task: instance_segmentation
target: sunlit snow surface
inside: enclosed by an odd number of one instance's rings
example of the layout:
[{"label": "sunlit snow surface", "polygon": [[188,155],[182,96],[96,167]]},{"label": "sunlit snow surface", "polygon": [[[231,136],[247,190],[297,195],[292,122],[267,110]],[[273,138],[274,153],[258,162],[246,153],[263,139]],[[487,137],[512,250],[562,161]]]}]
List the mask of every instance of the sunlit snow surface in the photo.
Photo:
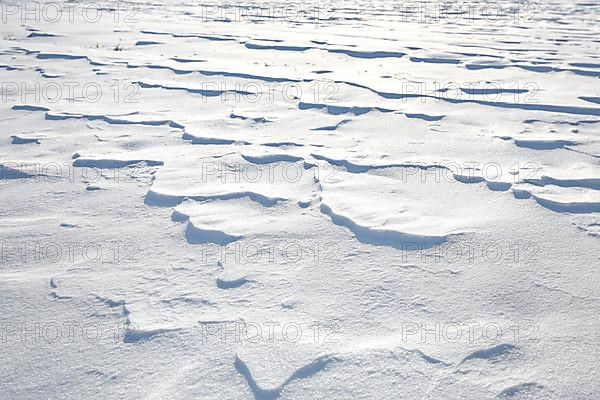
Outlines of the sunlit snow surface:
[{"label": "sunlit snow surface", "polygon": [[27,3],[2,3],[0,74],[2,85],[0,145],[0,306],[0,399],[570,399],[596,399],[599,393],[600,325],[600,6],[594,2],[562,0],[537,3],[418,3],[345,1],[228,6],[190,2],[112,3]]}]

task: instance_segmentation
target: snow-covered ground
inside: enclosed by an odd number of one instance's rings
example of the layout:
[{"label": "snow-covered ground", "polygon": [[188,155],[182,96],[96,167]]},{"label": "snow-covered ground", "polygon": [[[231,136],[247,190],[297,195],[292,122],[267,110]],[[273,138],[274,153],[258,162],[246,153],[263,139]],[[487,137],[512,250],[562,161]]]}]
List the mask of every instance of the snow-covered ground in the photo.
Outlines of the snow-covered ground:
[{"label": "snow-covered ground", "polygon": [[153,2],[0,2],[0,121],[0,399],[598,399],[600,385],[600,3],[579,1],[466,3],[347,1],[292,3],[203,3],[161,0]]}]

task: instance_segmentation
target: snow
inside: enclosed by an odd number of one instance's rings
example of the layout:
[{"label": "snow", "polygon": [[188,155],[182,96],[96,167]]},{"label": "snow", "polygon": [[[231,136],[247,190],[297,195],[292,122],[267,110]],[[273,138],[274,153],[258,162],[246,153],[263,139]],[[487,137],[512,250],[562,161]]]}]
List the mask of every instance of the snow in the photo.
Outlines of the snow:
[{"label": "snow", "polygon": [[119,3],[3,2],[0,6],[0,121],[0,306],[0,399],[349,399],[595,399],[600,391],[597,368],[600,357],[600,72],[597,4],[562,1],[534,3],[416,3],[345,1],[284,4],[196,3],[162,0]]}]

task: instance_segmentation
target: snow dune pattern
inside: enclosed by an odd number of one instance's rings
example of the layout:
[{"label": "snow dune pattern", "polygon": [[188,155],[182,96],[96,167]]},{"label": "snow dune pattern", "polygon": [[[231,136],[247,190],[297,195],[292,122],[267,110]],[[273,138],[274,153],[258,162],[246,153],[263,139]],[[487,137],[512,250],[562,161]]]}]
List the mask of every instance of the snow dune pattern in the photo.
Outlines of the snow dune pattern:
[{"label": "snow dune pattern", "polygon": [[5,362],[0,366],[1,398],[288,399],[594,399],[598,395],[600,251],[600,50],[598,4],[564,0],[539,3],[416,3],[341,1],[322,3],[198,4],[173,0],[148,3],[26,3],[2,4],[0,71],[2,86],[0,149],[0,289],[0,344]]}]

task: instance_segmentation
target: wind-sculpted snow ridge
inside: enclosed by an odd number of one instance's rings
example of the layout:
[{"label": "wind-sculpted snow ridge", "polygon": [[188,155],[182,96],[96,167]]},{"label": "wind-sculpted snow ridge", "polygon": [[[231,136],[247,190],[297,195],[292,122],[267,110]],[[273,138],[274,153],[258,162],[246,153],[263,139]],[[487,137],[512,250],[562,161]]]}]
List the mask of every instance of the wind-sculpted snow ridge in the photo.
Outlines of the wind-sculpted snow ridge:
[{"label": "wind-sculpted snow ridge", "polygon": [[518,350],[515,345],[505,343],[486,349],[478,350],[468,355],[462,360],[461,365],[472,360],[486,360],[491,362],[495,362],[514,353]]},{"label": "wind-sculpted snow ridge", "polygon": [[527,198],[532,197],[538,203],[544,207],[556,212],[573,213],[596,213],[600,212],[600,192],[596,189],[590,189],[582,187],[563,187],[554,185],[542,186],[544,187],[524,184],[516,186],[513,190],[516,198]]},{"label": "wind-sculpted snow ridge", "polygon": [[[497,212],[491,212],[480,204],[480,198],[466,192],[461,196],[461,200],[450,209],[438,202],[425,203],[417,200],[428,192],[427,186],[415,179],[405,181],[372,175],[360,174],[348,174],[341,172],[335,175],[336,182],[322,183],[323,189],[321,211],[330,217],[333,223],[345,226],[351,230],[360,242],[404,248],[412,246],[429,247],[442,244],[451,236],[466,233],[495,218],[499,218]],[[431,196],[438,197],[444,189],[452,191],[453,184],[449,182],[445,185],[439,184],[433,186],[439,191]]]},{"label": "wind-sculpted snow ridge", "polygon": [[97,158],[77,157],[73,162],[73,166],[78,167],[83,167],[105,169],[119,168],[123,168],[129,166],[139,164],[143,164],[149,166],[159,166],[163,165],[163,161],[140,159],[115,159]]},{"label": "wind-sculpted snow ridge", "polygon": [[250,233],[257,233],[266,227],[270,227],[277,223],[277,219],[266,215],[261,206],[254,206],[250,204],[243,208],[239,202],[223,200],[208,202],[186,202],[175,208],[173,219],[188,221],[186,236],[189,243],[197,243],[210,242],[218,244],[226,244],[242,238]]},{"label": "wind-sculpted snow ridge", "polygon": [[181,203],[184,199],[205,200],[222,200],[242,198],[248,198],[268,208],[284,201],[296,201],[310,196],[316,188],[315,173],[310,170],[310,164],[304,164],[299,157],[280,155],[246,156],[234,153],[220,157],[208,157],[197,160],[191,164],[177,165],[177,160],[168,168],[163,168],[156,174],[156,179],[146,197],[146,203],[152,205],[172,206]]},{"label": "wind-sculpted snow ridge", "polygon": [[543,396],[544,386],[538,384],[534,382],[527,382],[504,388],[496,397],[499,399],[524,399],[531,398],[539,396]]},{"label": "wind-sculpted snow ridge", "polygon": [[235,362],[235,366],[239,373],[243,375],[252,391],[256,400],[273,400],[279,398],[287,385],[295,380],[302,379],[307,379],[325,369],[329,363],[336,361],[334,360],[336,359],[329,356],[321,356],[308,364],[299,368],[290,375],[285,381],[275,388],[267,389],[263,388],[257,383],[255,378],[246,364],[240,357],[236,355]]},{"label": "wind-sculpted snow ridge", "polygon": [[594,399],[600,391],[596,368],[600,357],[597,317],[600,306],[600,42],[598,38],[599,4],[573,1],[456,3],[344,0],[322,3],[199,3],[158,0],[154,2],[38,3],[0,2],[0,290],[1,397],[9,399],[78,398],[253,399]]}]

